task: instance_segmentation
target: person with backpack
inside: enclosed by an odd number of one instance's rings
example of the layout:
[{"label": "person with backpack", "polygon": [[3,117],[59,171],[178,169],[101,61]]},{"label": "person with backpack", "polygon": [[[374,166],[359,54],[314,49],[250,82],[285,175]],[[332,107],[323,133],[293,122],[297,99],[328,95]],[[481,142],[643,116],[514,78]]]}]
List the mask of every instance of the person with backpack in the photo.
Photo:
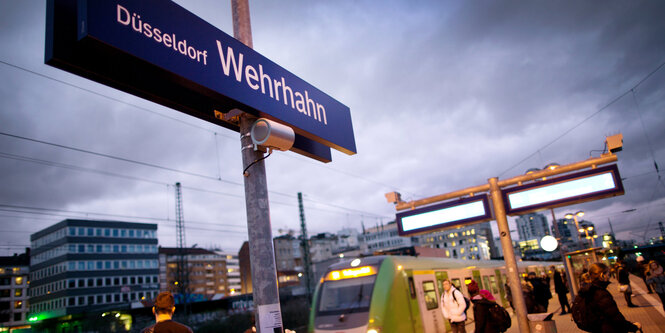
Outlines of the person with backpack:
[{"label": "person with backpack", "polygon": [[571,310],[573,319],[579,328],[587,332],[600,333],[617,333],[634,332],[641,329],[641,324],[637,322],[632,323],[623,316],[607,287],[610,283],[610,274],[608,266],[602,263],[593,263],[588,272],[591,283],[584,288],[580,289],[578,296],[576,297]]},{"label": "person with backpack", "polygon": [[624,293],[624,297],[626,301],[628,307],[639,307],[632,303],[632,289],[630,284],[629,273],[628,269],[623,261],[619,261],[617,268],[617,279],[620,286],[619,287],[620,292]]},{"label": "person with backpack", "polygon": [[475,333],[492,333],[505,332],[510,327],[511,323],[510,316],[504,308],[497,304],[495,299],[489,290],[478,290],[472,297],[471,301],[473,304],[473,309],[475,324]]},{"label": "person with backpack", "polygon": [[444,318],[449,321],[453,333],[466,333],[465,327],[466,317],[466,309],[468,309],[468,304],[469,300],[464,297],[462,293],[453,286],[450,280],[446,279],[442,283],[444,291],[441,298],[441,307]]}]

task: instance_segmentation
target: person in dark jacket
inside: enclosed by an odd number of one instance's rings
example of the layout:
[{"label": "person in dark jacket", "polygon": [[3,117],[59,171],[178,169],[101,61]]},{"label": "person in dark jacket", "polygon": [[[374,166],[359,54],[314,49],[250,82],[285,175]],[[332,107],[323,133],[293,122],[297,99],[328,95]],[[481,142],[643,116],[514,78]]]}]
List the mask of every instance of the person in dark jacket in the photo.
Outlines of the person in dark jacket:
[{"label": "person in dark jacket", "polygon": [[636,259],[637,265],[636,263],[635,271],[636,275],[640,277],[643,280],[649,294],[653,294],[653,289],[647,282],[647,278],[646,274],[648,270],[647,262],[645,260],[643,256],[638,256]]},{"label": "person in dark jacket", "polygon": [[540,277],[536,276],[535,272],[529,272],[527,277],[527,281],[530,282],[533,287],[533,292],[535,299],[536,303],[540,309],[539,312],[546,312],[548,308],[549,299],[551,298],[551,293],[549,284],[549,280],[547,281]]},{"label": "person in dark jacket", "polygon": [[570,306],[567,295],[569,291],[566,283],[565,272],[559,271],[552,265],[551,270],[553,274],[552,278],[554,282],[554,286],[561,308],[561,316],[567,313],[566,308],[570,313]]},{"label": "person in dark jacket", "polygon": [[175,303],[173,295],[170,292],[166,291],[160,293],[156,298],[155,303],[152,310],[156,320],[155,324],[146,328],[141,331],[143,333],[192,333],[193,331],[189,327],[171,320],[175,310]]},{"label": "person in dark jacket", "polygon": [[632,303],[632,290],[629,277],[629,272],[624,262],[620,261],[617,266],[617,279],[620,286],[620,290],[624,293],[624,297],[626,301],[628,307],[638,307]]},{"label": "person in dark jacket", "polygon": [[521,287],[524,298],[526,308],[528,314],[545,312],[540,305],[537,304],[534,295],[533,290],[533,286],[527,281],[521,281]]},{"label": "person in dark jacket", "polygon": [[489,308],[496,302],[493,296],[488,290],[480,290],[470,297],[473,304],[474,321],[475,325],[474,329],[474,333],[498,333],[499,331],[497,327],[496,328],[490,318]]},{"label": "person in dark jacket", "polygon": [[586,288],[582,288],[579,292],[579,297],[585,297],[589,299],[586,303],[590,308],[587,310],[595,312],[599,317],[600,326],[592,333],[617,333],[634,332],[641,329],[641,324],[637,322],[632,323],[623,316],[612,296],[606,289],[610,282],[609,280],[610,276],[609,268],[603,263],[593,263],[588,272],[591,282]]}]

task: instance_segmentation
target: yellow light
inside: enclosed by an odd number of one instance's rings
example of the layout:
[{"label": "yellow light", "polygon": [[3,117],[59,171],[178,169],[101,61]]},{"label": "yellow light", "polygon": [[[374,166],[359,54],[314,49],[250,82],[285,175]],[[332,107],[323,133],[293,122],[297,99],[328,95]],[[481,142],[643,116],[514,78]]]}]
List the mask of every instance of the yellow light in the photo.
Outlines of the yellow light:
[{"label": "yellow light", "polygon": [[340,272],[338,271],[334,271],[330,274],[332,275],[332,279],[335,280],[339,280],[340,278]]},{"label": "yellow light", "polygon": [[582,228],[581,228],[577,230],[581,233],[582,233],[586,230]]},{"label": "yellow light", "polygon": [[403,266],[402,265],[398,265],[397,269],[400,270],[404,269],[403,268]]},{"label": "yellow light", "polygon": [[366,332],[369,333],[377,333],[379,332],[375,329],[370,329]]},{"label": "yellow light", "polygon": [[466,267],[466,269],[474,269],[477,267],[475,266],[470,266]]}]

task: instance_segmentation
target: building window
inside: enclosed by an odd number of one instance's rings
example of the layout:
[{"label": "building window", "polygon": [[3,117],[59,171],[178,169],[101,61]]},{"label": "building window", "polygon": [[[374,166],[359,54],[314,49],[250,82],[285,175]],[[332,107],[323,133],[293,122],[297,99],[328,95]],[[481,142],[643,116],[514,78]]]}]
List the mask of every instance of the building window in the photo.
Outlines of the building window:
[{"label": "building window", "polygon": [[20,312],[18,313],[14,313],[14,321],[16,322],[21,321],[23,320],[22,315],[24,313]]},{"label": "building window", "polygon": [[14,304],[14,309],[21,309],[23,306],[23,301],[15,301]]},{"label": "building window", "polygon": [[15,297],[19,297],[23,295],[23,289],[22,289],[18,288],[20,289],[15,289],[14,295]]},{"label": "building window", "polygon": [[22,285],[23,283],[23,277],[21,276],[17,277],[15,277],[15,284],[18,285]]}]

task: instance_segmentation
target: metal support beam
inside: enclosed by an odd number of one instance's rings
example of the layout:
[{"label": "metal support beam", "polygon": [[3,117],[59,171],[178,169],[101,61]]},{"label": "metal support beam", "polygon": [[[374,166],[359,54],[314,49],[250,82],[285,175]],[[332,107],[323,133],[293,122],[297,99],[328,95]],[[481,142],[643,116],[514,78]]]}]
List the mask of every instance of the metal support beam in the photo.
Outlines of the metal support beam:
[{"label": "metal support beam", "polygon": [[[548,169],[534,172],[526,175],[517,176],[509,179],[498,181],[498,186],[501,188],[519,183],[570,172],[590,167],[594,168],[597,166],[610,163],[617,161],[617,156],[613,154],[607,154],[596,158],[592,158],[582,161],[559,167],[552,170]],[[418,207],[468,195],[472,196],[477,193],[489,191],[489,185],[485,184],[448,193],[408,202],[398,202],[395,207],[397,211],[409,209],[414,209]]]},{"label": "metal support beam", "polygon": [[528,322],[526,304],[523,296],[519,274],[510,232],[505,209],[503,202],[501,190],[498,184],[498,179],[495,177],[489,179],[490,194],[498,227],[506,268],[506,274],[513,297],[513,305],[515,310],[520,332],[525,333],[530,333]]}]

